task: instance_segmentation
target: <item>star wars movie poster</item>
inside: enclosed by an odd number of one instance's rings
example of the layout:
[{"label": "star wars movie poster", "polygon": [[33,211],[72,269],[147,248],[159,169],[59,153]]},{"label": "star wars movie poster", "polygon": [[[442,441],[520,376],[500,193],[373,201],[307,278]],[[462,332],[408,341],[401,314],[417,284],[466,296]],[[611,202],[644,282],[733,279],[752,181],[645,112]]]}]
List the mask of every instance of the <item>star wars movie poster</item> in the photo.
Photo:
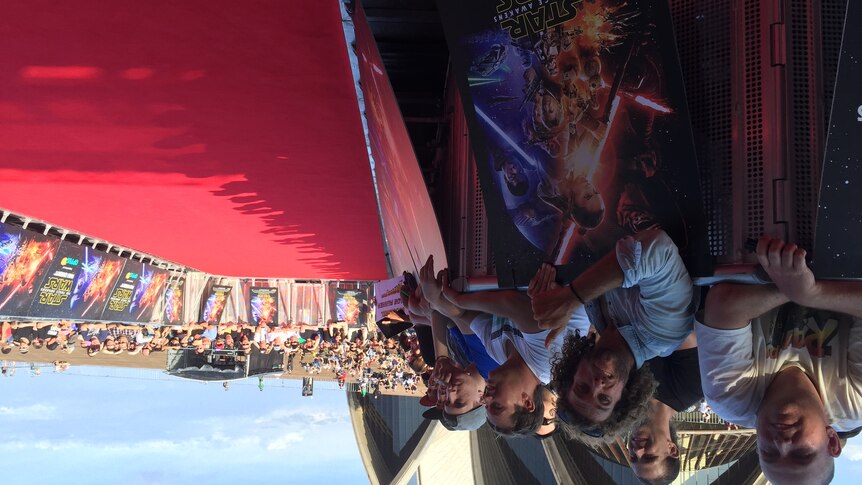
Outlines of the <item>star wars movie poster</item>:
[{"label": "star wars movie poster", "polygon": [[249,316],[249,322],[255,325],[272,325],[278,322],[278,289],[265,287],[251,287],[247,294],[249,298],[248,306]]},{"label": "star wars movie poster", "polygon": [[143,263],[140,276],[131,301],[129,309],[130,317],[137,322],[145,323],[150,321],[157,301],[161,297],[168,279],[168,272]]},{"label": "star wars movie poster", "polygon": [[351,325],[357,325],[363,323],[365,314],[367,310],[366,297],[366,293],[361,290],[351,290],[338,288],[334,290],[335,298],[335,317],[338,322],[345,322]]},{"label": "star wars movie poster", "polygon": [[[0,223],[0,315],[11,316],[26,316],[40,284],[56,254],[60,241],[18,227]],[[69,283],[63,283],[64,288]]]},{"label": "star wars movie poster", "polygon": [[165,324],[175,325],[183,323],[184,291],[185,279],[179,279],[171,282],[167,286],[165,293],[164,309],[162,321]]},{"label": "star wars movie poster", "polygon": [[92,248],[63,241],[60,245],[46,276],[40,286],[29,311],[29,316],[54,318],[99,319],[106,305],[109,295],[125,266],[125,260],[119,257]]},{"label": "star wars movie poster", "polygon": [[561,265],[560,278],[568,281],[611,250],[618,238],[661,226],[673,237],[693,274],[709,271],[697,165],[670,15],[665,0],[480,0],[474,1],[438,0],[440,11],[464,105],[485,203],[500,286],[526,285],[545,260]]},{"label": "star wars movie poster", "polygon": [[211,285],[205,301],[202,309],[200,322],[216,324],[220,322],[222,314],[228,301],[232,287],[220,285]]},{"label": "star wars movie poster", "polygon": [[128,322],[134,322],[136,321],[132,314],[132,305],[138,285],[142,275],[143,263],[127,259],[121,275],[114,286],[103,312],[101,319],[105,321]]},{"label": "star wars movie poster", "polygon": [[820,190],[813,269],[817,278],[856,279],[862,278],[862,247],[859,243],[862,232],[862,216],[860,190],[862,183],[862,110],[862,98],[859,94],[859,88],[862,84],[862,31],[858,27],[862,22],[862,5],[858,2],[848,2],[844,34],[838,68]]}]

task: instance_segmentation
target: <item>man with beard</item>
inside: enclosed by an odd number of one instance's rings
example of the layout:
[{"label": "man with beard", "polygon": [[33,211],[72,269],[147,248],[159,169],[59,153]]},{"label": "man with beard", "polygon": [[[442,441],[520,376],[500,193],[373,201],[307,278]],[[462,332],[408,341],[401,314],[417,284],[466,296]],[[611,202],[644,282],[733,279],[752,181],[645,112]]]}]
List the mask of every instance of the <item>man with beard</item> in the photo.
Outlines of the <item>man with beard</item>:
[{"label": "man with beard", "polygon": [[679,348],[670,356],[653,358],[648,363],[659,385],[654,398],[650,399],[648,414],[641,422],[637,423],[630,433],[627,442],[627,446],[631,467],[635,474],[643,483],[651,485],[664,485],[672,483],[680,472],[680,451],[675,427],[670,421],[676,413],[684,410],[695,404],[703,398],[698,360],[697,341],[693,332]]},{"label": "man with beard", "polygon": [[568,336],[554,360],[551,383],[559,395],[557,414],[566,432],[573,437],[591,436],[595,438],[612,439],[626,432],[647,413],[656,383],[644,362],[654,357],[669,355],[681,345],[693,328],[696,298],[691,281],[676,246],[662,230],[650,230],[619,240],[616,249],[587,269],[568,285],[560,286],[555,282],[556,272],[552,265],[544,265],[530,286],[533,313],[541,328],[550,329],[547,339],[548,345],[562,332],[571,314],[583,308],[599,332],[592,336]]},{"label": "man with beard", "polygon": [[714,412],[727,421],[748,427],[756,427],[760,465],[767,479],[776,484],[791,483],[817,484],[830,482],[834,473],[834,458],[840,455],[842,447],[838,433],[850,431],[862,425],[862,348],[862,284],[856,282],[816,280],[805,259],[807,251],[777,239],[761,238],[756,249],[758,261],[775,284],[753,286],[720,284],[710,290],[706,303],[704,324],[696,325],[700,346],[700,365],[704,394]]}]

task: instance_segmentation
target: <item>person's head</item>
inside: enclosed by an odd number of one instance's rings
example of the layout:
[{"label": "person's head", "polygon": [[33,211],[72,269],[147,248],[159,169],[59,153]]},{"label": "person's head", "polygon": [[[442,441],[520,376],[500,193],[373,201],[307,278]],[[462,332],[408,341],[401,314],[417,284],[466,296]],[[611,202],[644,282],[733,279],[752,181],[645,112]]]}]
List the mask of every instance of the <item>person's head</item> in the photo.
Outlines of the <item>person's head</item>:
[{"label": "person's head", "polygon": [[558,393],[557,409],[558,423],[572,438],[580,438],[584,435],[609,440],[622,435],[645,416],[649,409],[649,401],[657,385],[647,366],[636,370],[630,355],[626,358],[627,348],[596,346],[594,336],[582,337],[578,335],[567,335],[561,350],[553,359],[551,385]]},{"label": "person's head", "polygon": [[513,196],[523,196],[527,191],[529,187],[529,180],[522,166],[504,154],[499,154],[495,160],[495,166],[496,170],[501,172],[508,190]]},{"label": "person's head", "polygon": [[461,415],[482,405],[486,384],[484,379],[474,364],[470,364],[465,370],[453,366],[452,375],[447,385],[439,385],[438,390],[438,403],[442,405],[442,409],[449,415]]},{"label": "person's head", "polygon": [[91,342],[91,343],[87,348],[87,354],[90,358],[94,356],[100,352],[102,347],[101,343],[97,340],[95,343]]},{"label": "person's head", "polygon": [[546,131],[555,131],[561,126],[564,119],[562,103],[555,96],[547,92],[536,95],[533,116],[534,123],[538,129]]},{"label": "person's head", "polygon": [[46,350],[52,351],[56,350],[59,346],[59,341],[58,343],[56,339],[50,339],[46,345],[45,346]]},{"label": "person's head", "polygon": [[109,351],[113,351],[118,350],[117,344],[114,338],[109,336],[106,339],[103,346],[105,350]]},{"label": "person's head", "polygon": [[534,432],[541,423],[544,411],[543,400],[543,385],[535,376],[520,356],[516,354],[497,369],[490,371],[485,390],[485,407],[489,425],[500,434],[512,435],[517,434],[528,434]]},{"label": "person's head", "polygon": [[822,400],[816,388],[806,374],[794,367],[778,373],[768,387],[758,410],[756,424],[758,453],[762,471],[768,480],[777,485],[788,483],[824,484],[830,482],[834,473],[834,459],[840,455],[842,446],[836,431],[830,426]]},{"label": "person's head", "polygon": [[674,425],[668,421],[652,419],[652,414],[634,428],[627,439],[627,448],[632,469],[641,482],[648,485],[668,485],[676,479],[680,470],[680,453],[677,434]]},{"label": "person's head", "polygon": [[11,352],[12,348],[10,345],[3,345],[1,349],[0,347],[0,352],[2,352],[2,354],[8,354]]},{"label": "person's head", "polygon": [[551,436],[556,433],[558,428],[556,424],[556,410],[557,396],[552,390],[545,386],[543,390],[543,411],[542,422],[535,432],[535,436],[540,439],[544,439]]},{"label": "person's head", "polygon": [[43,347],[44,345],[44,340],[40,338],[37,338],[33,340],[32,345],[34,348],[39,349]]},{"label": "person's head", "polygon": [[584,175],[579,175],[571,178],[568,194],[572,205],[571,216],[579,226],[588,229],[597,227],[603,219],[605,210],[605,206],[601,195],[593,184]]},{"label": "person's head", "polygon": [[25,354],[29,352],[30,344],[30,340],[26,338],[21,338],[17,343],[19,351],[21,354]]}]

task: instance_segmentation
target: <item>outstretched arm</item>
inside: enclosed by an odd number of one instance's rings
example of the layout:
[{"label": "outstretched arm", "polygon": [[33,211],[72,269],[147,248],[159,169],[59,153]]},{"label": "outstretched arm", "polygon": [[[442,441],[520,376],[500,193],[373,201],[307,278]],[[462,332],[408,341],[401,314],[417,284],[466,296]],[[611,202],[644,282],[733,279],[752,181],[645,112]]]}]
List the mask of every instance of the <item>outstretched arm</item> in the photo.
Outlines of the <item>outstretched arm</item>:
[{"label": "outstretched arm", "polygon": [[[527,333],[538,333],[542,330],[534,318],[529,297],[526,293],[515,290],[504,290],[482,291],[466,293],[460,293],[449,288],[444,290],[445,298],[461,309],[486,313],[506,318],[513,322],[520,331]],[[449,279],[444,275],[443,280]]]},{"label": "outstretched arm", "polygon": [[[789,301],[790,300],[773,285],[747,285],[723,283],[715,286],[710,289],[706,299],[704,321],[706,326],[722,330],[731,330],[746,327],[750,321]],[[703,345],[709,345],[708,341]]]}]

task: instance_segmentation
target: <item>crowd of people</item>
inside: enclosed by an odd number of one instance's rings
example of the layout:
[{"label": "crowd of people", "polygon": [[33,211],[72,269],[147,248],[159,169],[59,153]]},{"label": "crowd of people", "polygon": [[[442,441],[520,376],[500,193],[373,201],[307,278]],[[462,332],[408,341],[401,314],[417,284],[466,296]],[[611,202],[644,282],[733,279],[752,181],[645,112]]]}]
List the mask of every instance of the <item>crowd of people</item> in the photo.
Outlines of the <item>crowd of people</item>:
[{"label": "crowd of people", "polygon": [[566,438],[591,443],[625,440],[632,469],[645,484],[670,483],[679,475],[681,450],[673,420],[677,412],[700,407],[705,417],[710,409],[735,429],[737,425],[757,429],[757,450],[764,475],[774,483],[829,483],[834,472],[834,460],[841,452],[843,438],[859,432],[862,422],[862,359],[859,352],[862,311],[862,283],[816,280],[806,262],[804,249],[777,239],[761,238],[756,249],[757,260],[773,282],[767,285],[719,284],[709,289],[695,287],[672,240],[658,228],[619,240],[615,249],[569,282],[558,281],[555,268],[547,263],[539,269],[526,292],[508,290],[461,293],[450,287],[447,269],[435,274],[433,255],[415,277],[406,274],[403,297],[411,322],[430,327],[434,353],[428,391],[421,403],[431,408],[424,415],[441,421],[449,430],[471,430],[487,424],[499,434],[549,437],[561,431]]},{"label": "crowd of people", "polygon": [[[255,349],[264,354],[284,351],[286,373],[292,374],[300,367],[304,373],[334,375],[342,389],[348,382],[356,382],[364,393],[379,395],[382,390],[400,390],[414,394],[421,389],[421,374],[430,375],[428,366],[424,363],[414,333],[406,332],[397,339],[385,338],[379,331],[366,328],[349,328],[346,323],[332,322],[319,326],[302,324],[264,325],[257,326],[231,322],[216,325],[201,323],[168,326],[91,323],[78,323],[67,321],[47,322],[2,322],[1,355],[27,354],[33,349],[44,349],[58,354],[53,366],[62,372],[70,366],[61,356],[78,351],[92,357],[99,355],[149,355],[173,349],[193,349],[195,353],[230,350],[249,354]],[[12,364],[4,366],[4,375],[13,376],[16,368]]]}]

